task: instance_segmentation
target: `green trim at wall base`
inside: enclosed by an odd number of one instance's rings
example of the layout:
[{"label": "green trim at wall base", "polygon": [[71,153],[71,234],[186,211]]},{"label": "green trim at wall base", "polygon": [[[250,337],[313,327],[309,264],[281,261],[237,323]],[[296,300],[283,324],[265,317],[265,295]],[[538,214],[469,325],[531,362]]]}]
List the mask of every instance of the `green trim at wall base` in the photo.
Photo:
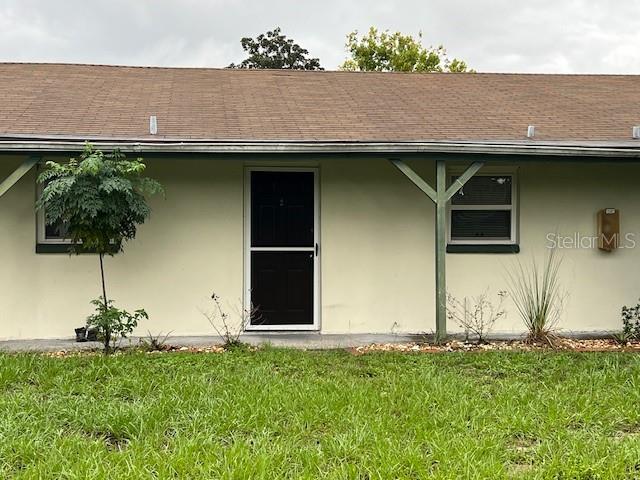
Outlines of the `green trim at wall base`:
[{"label": "green trim at wall base", "polygon": [[520,253],[520,248],[518,244],[507,244],[503,245],[497,244],[468,244],[464,245],[460,244],[449,244],[446,249],[447,253]]}]

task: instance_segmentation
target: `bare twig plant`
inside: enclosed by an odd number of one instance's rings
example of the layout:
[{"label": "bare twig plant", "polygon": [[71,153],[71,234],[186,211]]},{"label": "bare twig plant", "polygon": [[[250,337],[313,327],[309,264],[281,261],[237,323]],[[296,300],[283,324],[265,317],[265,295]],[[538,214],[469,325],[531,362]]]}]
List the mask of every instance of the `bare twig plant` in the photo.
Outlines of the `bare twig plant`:
[{"label": "bare twig plant", "polygon": [[496,305],[489,299],[489,288],[481,294],[472,298],[464,297],[461,301],[449,292],[447,295],[447,316],[449,320],[454,322],[464,329],[468,340],[469,332],[475,337],[478,344],[485,344],[487,336],[493,328],[497,320],[505,316],[506,312],[503,307],[505,297],[507,296],[507,292],[503,291],[498,292],[498,301]]},{"label": "bare twig plant", "polygon": [[202,314],[206,317],[210,324],[217,334],[223,340],[224,348],[231,348],[240,347],[244,344],[239,340],[241,336],[251,322],[259,323],[261,317],[257,309],[252,305],[248,308],[241,307],[235,308],[233,314],[229,314],[225,309],[219,296],[214,292],[211,297],[214,307],[212,311],[202,311]]},{"label": "bare twig plant", "polygon": [[526,341],[533,343],[545,343],[553,346],[557,337],[556,332],[557,325],[562,313],[566,296],[560,284],[559,279],[560,268],[562,260],[555,249],[550,249],[543,264],[539,265],[535,258],[524,264],[518,260],[513,271],[507,270],[507,278],[509,282],[509,293],[528,331]]}]

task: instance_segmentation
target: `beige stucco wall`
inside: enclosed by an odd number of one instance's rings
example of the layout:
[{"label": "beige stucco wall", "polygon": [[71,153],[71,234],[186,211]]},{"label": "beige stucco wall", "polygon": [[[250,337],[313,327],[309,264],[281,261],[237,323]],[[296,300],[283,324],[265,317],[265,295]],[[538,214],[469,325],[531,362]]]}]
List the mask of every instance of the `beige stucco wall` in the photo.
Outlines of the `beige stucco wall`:
[{"label": "beige stucco wall", "polygon": [[435,282],[433,263],[434,245],[433,222],[434,209],[429,199],[415,187],[388,162],[383,160],[354,160],[350,162],[326,160],[321,165],[322,317],[323,330],[342,333],[351,332],[430,332],[434,327],[433,315]]},{"label": "beige stucco wall", "polygon": [[[584,237],[596,235],[596,214],[599,209],[611,207],[620,209],[622,235],[628,234],[638,246],[605,253],[593,248],[562,248],[557,251],[562,257],[561,282],[566,293],[564,313],[559,327],[566,332],[616,330],[621,328],[620,309],[622,305],[636,304],[640,291],[640,278],[637,273],[640,269],[640,191],[637,187],[637,180],[640,176],[640,166],[631,164],[525,163],[519,167],[520,246],[522,252],[516,257],[524,263],[535,256],[540,262],[547,253],[547,234],[557,234],[572,238],[576,233]],[[489,286],[498,289],[506,287],[505,270],[514,268],[514,256],[496,255],[447,255],[449,290],[458,296],[476,295]],[[507,305],[508,315],[496,325],[496,331],[519,332],[523,328],[513,305]]]},{"label": "beige stucco wall", "polygon": [[[198,309],[207,307],[207,300],[213,290],[233,303],[241,297],[243,236],[242,217],[243,167],[240,163],[228,161],[217,162],[190,160],[179,164],[170,160],[149,161],[149,173],[166,186],[166,198],[153,198],[152,203],[153,213],[149,220],[139,231],[138,237],[126,247],[125,253],[105,260],[109,294],[119,306],[129,309],[144,307],[152,318],[140,326],[139,333],[169,331],[184,335],[210,333],[211,328]],[[35,176],[33,172],[0,199],[0,224],[2,228],[0,247],[4,267],[0,271],[0,338],[53,338],[69,336],[92,309],[87,301],[100,295],[98,261],[94,255],[72,256],[61,254],[34,254],[35,228],[34,214]],[[10,166],[4,161],[0,166],[0,176],[9,172]]]},{"label": "beige stucco wall", "polygon": [[[326,159],[300,163],[320,167],[321,255],[321,327],[325,333],[431,332],[434,328],[434,209],[431,202],[385,160]],[[213,289],[232,306],[240,303],[243,287],[243,175],[245,163],[237,159],[148,159],[149,173],[166,185],[166,198],[152,199],[153,214],[123,254],[106,260],[109,294],[122,308],[146,308],[152,319],[141,326],[138,333],[173,331],[174,335],[208,334],[213,332],[199,310],[207,307],[207,299]],[[93,256],[70,257],[63,254],[34,254],[35,226],[34,211],[35,175],[33,171],[0,199],[0,249],[3,265],[0,271],[0,338],[67,338],[91,310],[88,301],[100,294],[97,259]],[[524,262],[532,253],[544,254],[547,233],[594,235],[596,210],[606,207],[620,208],[624,232],[640,233],[640,198],[635,179],[640,178],[640,166],[628,165],[530,163],[519,166],[520,258]],[[640,294],[637,275],[640,265],[638,250],[626,249],[607,254],[591,249],[563,250],[564,261],[562,279],[569,294],[561,328],[574,331],[618,329],[620,305],[634,302]],[[459,297],[477,295],[489,286],[495,291],[505,287],[504,272],[517,257],[513,255],[448,254],[448,289]],[[518,332],[523,329],[512,305],[506,318],[495,327],[498,332]],[[20,158],[0,158],[0,178],[4,178],[19,164]],[[413,167],[430,178],[432,165],[412,162]],[[248,159],[245,164],[256,165],[257,159]]]}]

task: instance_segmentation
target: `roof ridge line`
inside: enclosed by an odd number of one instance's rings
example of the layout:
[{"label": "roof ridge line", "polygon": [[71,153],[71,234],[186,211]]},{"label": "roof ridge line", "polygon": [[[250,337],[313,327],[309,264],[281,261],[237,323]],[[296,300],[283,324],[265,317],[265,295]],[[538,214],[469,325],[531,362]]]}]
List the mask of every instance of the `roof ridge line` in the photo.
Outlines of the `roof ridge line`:
[{"label": "roof ridge line", "polygon": [[111,68],[117,69],[184,70],[243,72],[251,72],[255,74],[266,72],[276,73],[275,72],[303,74],[357,74],[380,75],[384,74],[395,75],[450,75],[454,76],[463,75],[494,76],[524,76],[587,77],[638,77],[640,74],[630,73],[581,73],[577,72],[567,73],[543,72],[507,72],[491,71],[470,73],[466,72],[431,72],[365,71],[331,70],[273,69],[237,69],[225,67],[195,66],[176,66],[109,64],[105,63],[43,62],[0,61],[0,66],[57,66]]}]

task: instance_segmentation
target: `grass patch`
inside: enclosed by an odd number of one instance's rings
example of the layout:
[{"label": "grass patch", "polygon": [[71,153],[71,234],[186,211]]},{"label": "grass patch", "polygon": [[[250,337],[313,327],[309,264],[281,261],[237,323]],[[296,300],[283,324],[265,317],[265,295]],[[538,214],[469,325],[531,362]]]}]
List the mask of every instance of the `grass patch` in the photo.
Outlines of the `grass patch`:
[{"label": "grass patch", "polygon": [[640,472],[640,356],[629,353],[502,352],[431,354],[374,353],[356,356],[344,351],[307,352],[292,350],[267,349],[254,352],[238,350],[221,354],[170,353],[155,355],[135,353],[112,357],[88,356],[53,358],[37,355],[0,355],[0,478],[301,478],[369,479],[410,478],[637,478]]}]

